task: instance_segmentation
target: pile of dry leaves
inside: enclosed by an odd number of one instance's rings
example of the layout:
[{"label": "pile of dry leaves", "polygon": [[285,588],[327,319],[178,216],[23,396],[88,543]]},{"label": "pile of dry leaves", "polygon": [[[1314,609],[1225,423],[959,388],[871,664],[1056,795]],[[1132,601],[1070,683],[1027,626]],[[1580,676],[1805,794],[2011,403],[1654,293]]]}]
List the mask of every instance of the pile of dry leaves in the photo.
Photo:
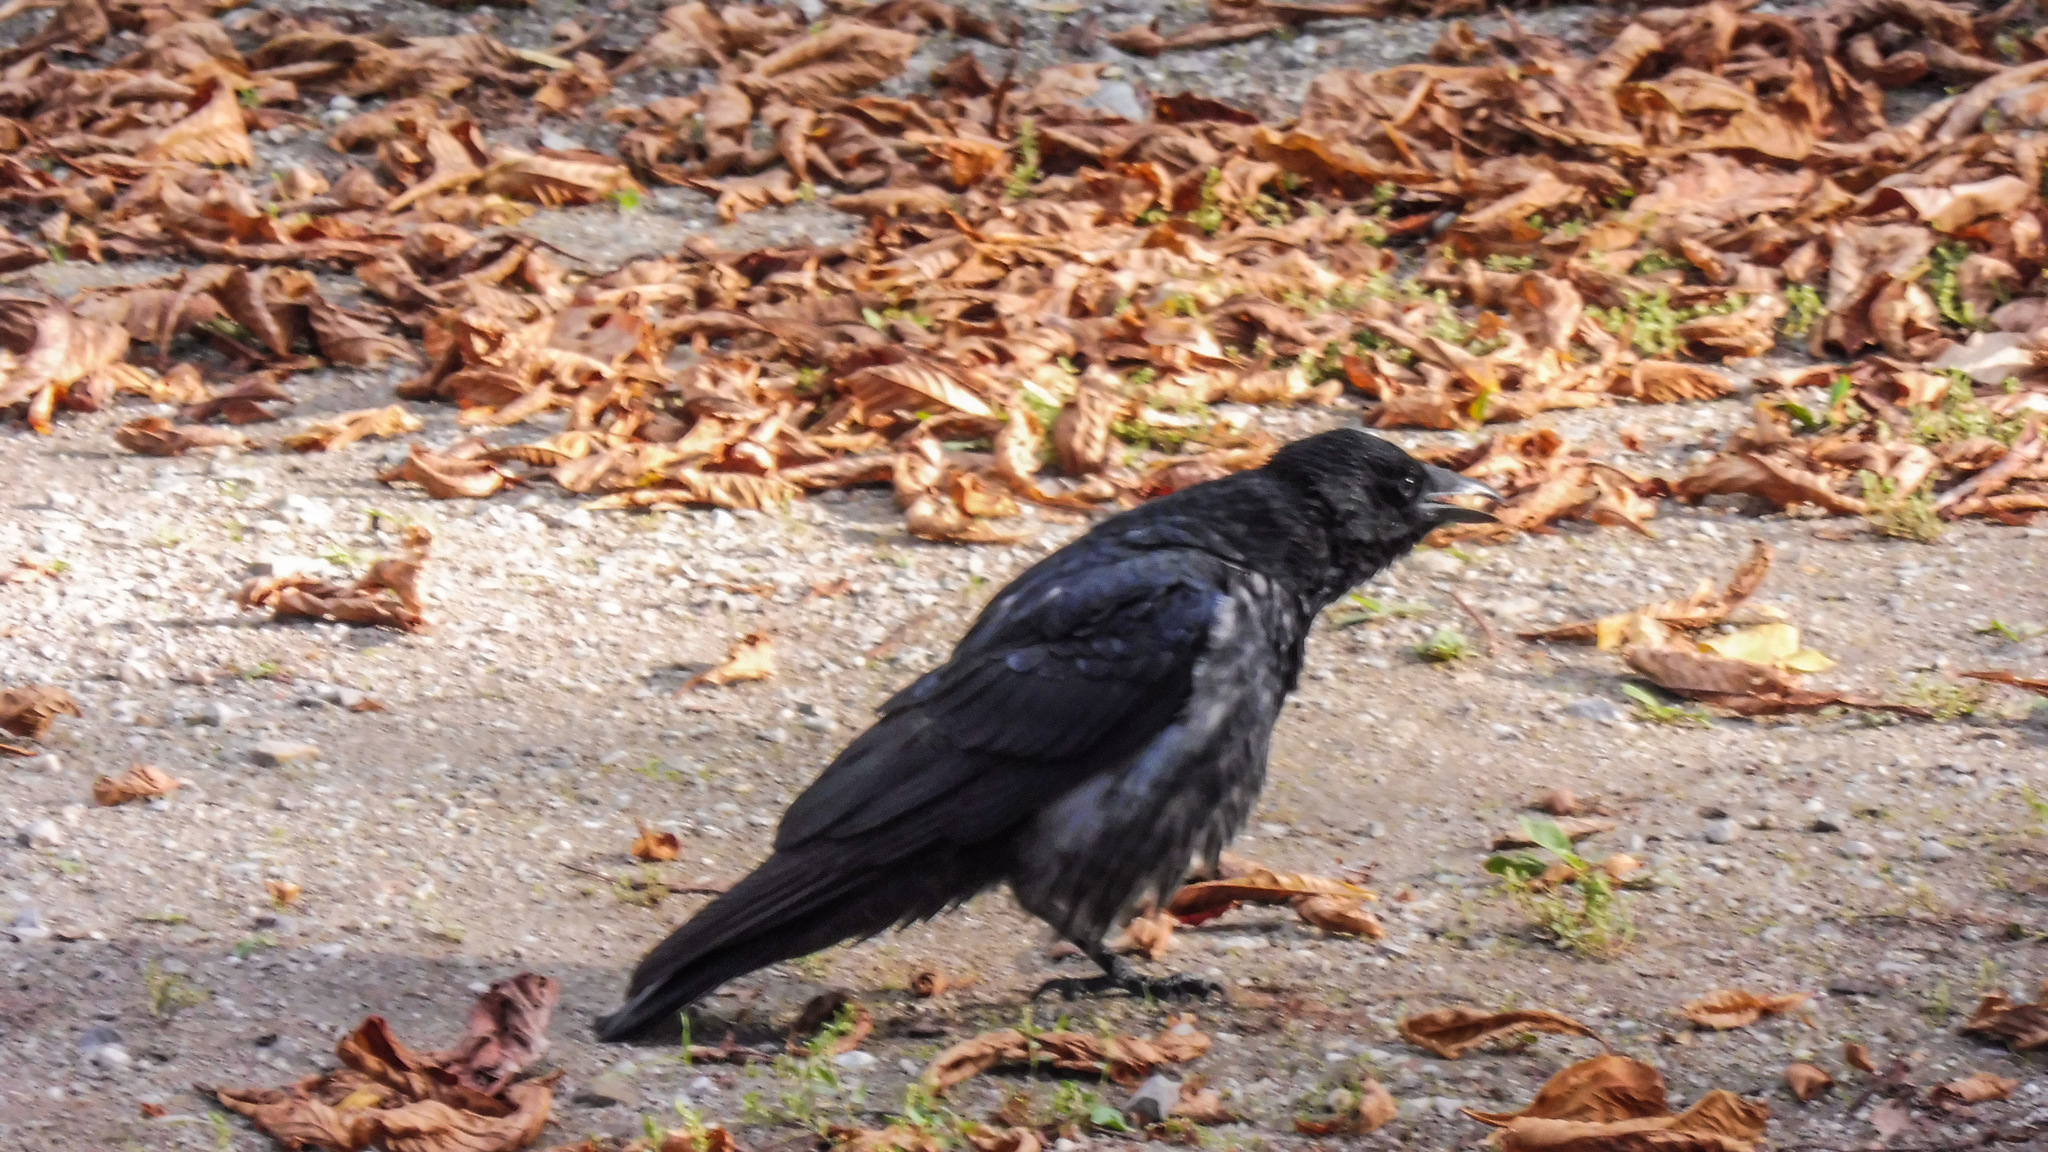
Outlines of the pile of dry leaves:
[{"label": "pile of dry leaves", "polygon": [[547,1026],[559,996],[559,985],[548,977],[525,972],[496,984],[475,1003],[462,1040],[452,1050],[416,1053],[399,1040],[382,1017],[371,1016],[336,1045],[342,1070],[310,1076],[284,1088],[201,1088],[286,1147],[352,1152],[372,1146],[453,1152],[510,1152],[532,1143],[548,1120],[556,1075],[521,1080],[520,1073],[548,1051]]},{"label": "pile of dry leaves", "polygon": [[[669,9],[654,37],[624,48],[566,21],[547,50],[512,48],[485,35],[366,34],[270,11],[226,28],[206,0],[69,0],[0,70],[0,192],[35,236],[6,243],[0,266],[147,256],[200,262],[161,280],[55,299],[0,298],[0,402],[46,430],[58,408],[98,409],[126,391],[181,410],[124,426],[121,443],[141,453],[251,444],[234,426],[275,417],[289,373],[324,363],[420,362],[402,397],[457,403],[472,439],[412,456],[384,479],[471,498],[542,476],[605,507],[772,507],[810,489],[888,483],[922,537],[1009,541],[1021,506],[1115,507],[1262,462],[1274,444],[1222,403],[1326,403],[1353,389],[1377,425],[1460,429],[1572,406],[1713,398],[1732,388],[1708,363],[1759,355],[1793,333],[1824,355],[1878,349],[1824,416],[1790,396],[1725,456],[1674,481],[1631,475],[1547,434],[1501,438],[1449,460],[1509,487],[1502,533],[1575,516],[1642,529],[1660,497],[1741,493],[1871,515],[1905,533],[1927,517],[2027,514],[2041,505],[2035,333],[2048,318],[2039,194],[2048,40],[2000,32],[2014,9],[1985,14],[1932,0],[1843,0],[1800,15],[1764,14],[1721,2],[1612,17],[1596,56],[1515,28],[1486,40],[1454,23],[1427,64],[1317,76],[1298,117],[1280,123],[1199,95],[1159,95],[1141,122],[1093,106],[1104,66],[1081,63],[998,77],[962,53],[912,96],[876,96],[935,30],[1006,46],[1016,33],[936,0],[837,1],[811,26],[772,5],[690,2]],[[846,244],[726,252],[704,242],[604,273],[574,268],[514,226],[533,210],[607,203],[626,212],[652,182],[709,191],[723,216],[814,198],[870,224]],[[1112,42],[1146,54],[1247,39],[1322,18],[1383,14],[1395,0],[1216,0],[1205,23],[1114,32]],[[307,111],[334,94],[371,103],[328,139],[346,162],[253,181],[251,131],[313,128]],[[615,154],[509,147],[491,133],[536,116],[598,116],[623,129]],[[402,408],[358,413],[286,444],[305,450],[413,430]],[[709,68],[709,86],[632,106],[612,91],[624,71]],[[1897,128],[1882,117],[1885,91],[1929,80],[1955,92]],[[120,28],[142,47],[103,68],[69,64]],[[502,431],[555,411],[564,430],[520,443]]]}]

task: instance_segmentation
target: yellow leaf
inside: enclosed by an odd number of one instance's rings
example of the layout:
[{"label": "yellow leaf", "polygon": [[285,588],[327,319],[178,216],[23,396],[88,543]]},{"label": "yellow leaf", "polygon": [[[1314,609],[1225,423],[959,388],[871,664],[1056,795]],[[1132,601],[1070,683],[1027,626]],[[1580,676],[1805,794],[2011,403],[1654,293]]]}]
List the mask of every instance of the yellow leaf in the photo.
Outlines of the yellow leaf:
[{"label": "yellow leaf", "polygon": [[1701,649],[1724,657],[1796,672],[1820,672],[1835,666],[1835,662],[1817,650],[1802,647],[1798,628],[1788,623],[1766,623],[1749,627],[1702,643]]},{"label": "yellow leaf", "polygon": [[1815,649],[1804,648],[1779,662],[1779,666],[1788,670],[1806,673],[1820,672],[1825,671],[1835,666],[1836,662]]}]

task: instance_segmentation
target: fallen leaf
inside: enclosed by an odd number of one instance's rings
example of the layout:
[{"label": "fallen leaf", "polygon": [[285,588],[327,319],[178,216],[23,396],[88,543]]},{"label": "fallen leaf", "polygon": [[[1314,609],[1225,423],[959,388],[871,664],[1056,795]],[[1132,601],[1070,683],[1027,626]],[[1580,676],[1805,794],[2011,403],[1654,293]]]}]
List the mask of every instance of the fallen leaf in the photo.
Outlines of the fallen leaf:
[{"label": "fallen leaf", "polygon": [[1159,910],[1147,914],[1133,917],[1126,925],[1124,931],[1113,947],[1116,952],[1141,954],[1150,959],[1158,959],[1172,948],[1174,930],[1179,921],[1170,911]]},{"label": "fallen leaf", "polygon": [[1201,882],[1184,886],[1169,900],[1166,910],[1184,924],[1200,923],[1220,915],[1241,903],[1274,904],[1293,904],[1297,899],[1308,896],[1327,896],[1356,901],[1377,899],[1369,890],[1350,882],[1306,874],[1282,874],[1254,865],[1245,874],[1227,879]]},{"label": "fallen leaf", "polygon": [[2042,695],[2048,695],[2048,679],[2022,677],[2008,670],[1959,671],[1957,675],[1967,678],[2020,688]]},{"label": "fallen leaf", "polygon": [[653,829],[642,825],[630,851],[632,856],[645,861],[672,861],[680,858],[681,842],[675,833]]},{"label": "fallen leaf", "polygon": [[281,909],[293,906],[301,896],[303,891],[300,885],[289,881],[268,878],[265,882],[266,891],[273,906]]},{"label": "fallen leaf", "polygon": [[1850,1041],[1844,1043],[1843,1053],[1845,1063],[1856,1069],[1869,1074],[1875,1074],[1877,1070],[1867,1047],[1860,1043]]},{"label": "fallen leaf", "polygon": [[1451,1007],[1409,1017],[1399,1022],[1398,1031],[1409,1041],[1446,1059],[1457,1059],[1473,1049],[1498,1039],[1523,1033],[1541,1032],[1599,1038],[1593,1030],[1571,1018],[1545,1010],[1524,1010],[1496,1013],[1468,1007]]},{"label": "fallen leaf", "polygon": [[39,740],[46,734],[57,715],[66,714],[76,717],[84,715],[77,703],[66,690],[54,686],[33,685],[0,691],[0,729],[21,737]]},{"label": "fallen leaf", "polygon": [[1555,818],[1578,816],[1587,810],[1576,795],[1568,789],[1554,789],[1544,793],[1531,802],[1529,807],[1546,813]]},{"label": "fallen leaf", "polygon": [[424,426],[424,421],[406,410],[402,405],[395,404],[382,408],[351,411],[313,424],[300,432],[284,437],[283,446],[295,452],[333,451],[367,437],[389,437],[420,431]]},{"label": "fallen leaf", "polygon": [[372,1016],[336,1044],[341,1070],[310,1076],[282,1089],[200,1087],[286,1147],[312,1146],[347,1150],[378,1146],[422,1152],[512,1152],[536,1140],[549,1115],[557,1073],[538,1079],[515,1079],[521,1071],[546,1050],[545,1031],[559,992],[553,980],[527,972],[496,984],[474,1007],[465,1037],[455,1049],[436,1053],[417,1053],[400,1042],[382,1017]]},{"label": "fallen leaf", "polygon": [[762,680],[774,675],[774,652],[770,636],[764,632],[754,632],[743,637],[732,646],[724,663],[695,677],[687,683],[686,688],[697,688],[707,685],[720,686],[738,682]]},{"label": "fallen leaf", "polygon": [[1609,1052],[1568,1066],[1552,1076],[1526,1108],[1509,1113],[1466,1112],[1476,1121],[1502,1128],[1524,1118],[1538,1118],[1593,1123],[1605,1123],[1669,1115],[1663,1076],[1651,1065]]},{"label": "fallen leaf", "polygon": [[1681,1014],[1702,1029],[1727,1030],[1744,1027],[1765,1016],[1777,1015],[1807,1002],[1811,995],[1804,993],[1793,993],[1761,996],[1739,989],[1720,989],[1682,1005]]},{"label": "fallen leaf", "polygon": [[1384,927],[1372,913],[1364,908],[1357,898],[1328,895],[1311,895],[1298,898],[1291,903],[1298,916],[1306,923],[1329,932],[1362,936],[1372,939],[1383,939],[1386,934]]},{"label": "fallen leaf", "polygon": [[1194,1028],[1192,1015],[1181,1017],[1151,1040],[1126,1036],[1105,1036],[1067,1031],[1047,1031],[1030,1036],[1013,1029],[986,1033],[950,1047],[935,1058],[925,1072],[924,1083],[938,1093],[1002,1064],[1027,1064],[1107,1078],[1126,1087],[1137,1084],[1161,1066],[1191,1061],[1209,1052],[1212,1037]]},{"label": "fallen leaf", "polygon": [[135,419],[115,429],[114,438],[123,448],[141,455],[162,456],[177,456],[196,448],[227,447],[243,451],[251,450],[257,446],[249,437],[231,429],[189,424],[179,425],[164,417],[153,416]]},{"label": "fallen leaf", "polygon": [[1971,1017],[1962,1027],[1964,1032],[1974,1032],[2007,1040],[2014,1051],[2028,1051],[2048,1046],[2048,1003],[2014,1003],[2004,992],[1992,992],[1983,996]]},{"label": "fallen leaf", "polygon": [[1821,672],[1833,667],[1835,662],[1820,653],[1801,644],[1798,629],[1789,623],[1775,622],[1751,626],[1701,642],[1700,649],[1724,657],[1799,673]]},{"label": "fallen leaf", "polygon": [[511,476],[494,463],[479,459],[467,459],[434,453],[416,444],[410,447],[407,459],[398,466],[380,474],[377,479],[385,483],[408,482],[420,484],[430,496],[439,499],[465,498],[480,499],[495,493],[512,481]]},{"label": "fallen leaf", "polygon": [[1809,1063],[1796,1062],[1785,1067],[1784,1076],[1787,1085],[1796,1097],[1803,1102],[1810,1102],[1835,1084],[1833,1077],[1823,1070]]},{"label": "fallen leaf", "polygon": [[933,969],[921,969],[913,974],[909,981],[909,989],[913,995],[922,998],[932,998],[943,994],[951,984],[943,972]]},{"label": "fallen leaf", "polygon": [[95,802],[102,806],[114,806],[134,800],[164,796],[183,786],[183,782],[170,776],[154,765],[137,765],[119,777],[102,776],[95,781],[92,791]]},{"label": "fallen leaf", "polygon": [[1966,1077],[1938,1085],[1929,1092],[1930,1103],[1951,1109],[1981,1103],[2009,1099],[2019,1083],[2018,1079],[2004,1078],[1988,1072],[1978,1071]]}]

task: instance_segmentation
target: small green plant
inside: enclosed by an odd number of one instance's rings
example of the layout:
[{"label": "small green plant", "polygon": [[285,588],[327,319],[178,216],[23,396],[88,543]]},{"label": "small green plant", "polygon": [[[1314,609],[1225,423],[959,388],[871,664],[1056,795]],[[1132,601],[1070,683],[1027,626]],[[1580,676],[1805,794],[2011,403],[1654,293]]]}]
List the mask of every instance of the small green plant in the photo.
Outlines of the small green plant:
[{"label": "small green plant", "polygon": [[1915,676],[1901,695],[1903,703],[1927,709],[1936,720],[1947,721],[1974,714],[1984,701],[1985,689],[1979,684],[1967,684],[1934,676]]},{"label": "small green plant", "polygon": [[1448,663],[1467,658],[1475,654],[1472,643],[1458,627],[1446,625],[1437,629],[1414,649],[1416,655],[1426,663]]},{"label": "small green plant", "polygon": [[1946,526],[1936,511],[1932,494],[1925,484],[1911,492],[1900,493],[1894,480],[1865,470],[1858,473],[1868,510],[1865,517],[1877,532],[1888,537],[1925,542],[1934,541],[1942,535]]},{"label": "small green plant", "polygon": [[1225,219],[1219,192],[1223,175],[1221,169],[1211,168],[1205,175],[1200,195],[1201,199],[1200,206],[1187,214],[1187,219],[1212,237],[1221,229]]},{"label": "small green plant", "polygon": [[618,212],[629,212],[636,211],[642,206],[642,196],[640,191],[636,188],[627,187],[614,190],[609,194],[608,198]]},{"label": "small green plant", "polygon": [[1938,980],[1921,1009],[1922,1015],[1931,1023],[1938,1025],[1945,1024],[1955,1013],[1953,995],[1947,980]]},{"label": "small green plant", "polygon": [[255,681],[275,679],[281,675],[282,671],[281,665],[275,661],[266,660],[246,669],[236,669],[237,675],[244,680]]},{"label": "small green plant", "polygon": [[1361,593],[1351,593],[1345,602],[1331,609],[1328,618],[1330,625],[1335,628],[1345,628],[1386,619],[1399,619],[1417,617],[1427,613],[1431,610],[1425,605],[1384,602]]},{"label": "small green plant", "polygon": [[1959,241],[1950,241],[1938,245],[1928,258],[1928,269],[1924,277],[1943,317],[1962,327],[1975,329],[1982,326],[1983,318],[1978,316],[1975,307],[1959,297],[1959,269],[1972,253],[1969,247]]},{"label": "small green plant", "polygon": [[1681,257],[1674,256],[1660,249],[1653,248],[1648,250],[1637,261],[1631,270],[1633,275],[1647,275],[1669,270],[1689,268],[1691,264]]},{"label": "small green plant", "polygon": [[2023,801],[2026,805],[2037,828],[2048,829],[2048,800],[2023,784],[2019,790]]},{"label": "small green plant", "polygon": [[1016,145],[1018,158],[1010,173],[1006,185],[1006,196],[1011,199],[1020,199],[1030,195],[1041,176],[1039,139],[1035,120],[1027,117],[1020,122]]},{"label": "small green plant", "polygon": [[214,1133],[216,1152],[230,1152],[234,1147],[234,1130],[226,1114],[218,1110],[210,1110],[207,1114],[207,1119]]},{"label": "small green plant", "polygon": [[184,1010],[205,1002],[211,995],[206,989],[190,981],[183,974],[166,971],[154,960],[145,967],[143,975],[148,1009],[151,1015],[159,1019],[171,1019]]},{"label": "small green plant", "polygon": [[1807,335],[1826,314],[1825,304],[1817,288],[1804,284],[1792,284],[1786,290],[1785,295],[1789,310],[1779,329],[1787,336],[1798,337]]},{"label": "small green plant", "polygon": [[1501,253],[1496,253],[1486,257],[1485,266],[1488,270],[1499,272],[1524,272],[1533,269],[1537,262],[1535,257],[1530,255],[1512,255]]},{"label": "small green plant", "polygon": [[1629,293],[1624,306],[1593,311],[1604,327],[1618,335],[1626,334],[1639,352],[1652,356],[1669,356],[1678,352],[1684,345],[1676,330],[1685,320],[1693,318],[1689,309],[1675,309],[1671,306],[1669,289],[1661,289],[1653,294]]},{"label": "small green plant", "polygon": [[2015,443],[2025,429],[2025,421],[2019,418],[2001,418],[1975,396],[1972,382],[1966,373],[1951,369],[1952,384],[1939,406],[1926,406],[1909,409],[1913,440],[1926,445],[1951,444],[1979,437],[1989,437],[2009,446]]},{"label": "small green plant", "polygon": [[1664,702],[1653,693],[1638,684],[1623,684],[1622,691],[1635,704],[1637,717],[1652,723],[1677,726],[1712,727],[1711,716],[1697,705],[1681,705]]},{"label": "small green plant", "polygon": [[654,907],[671,892],[658,871],[652,864],[642,864],[635,873],[623,876],[613,881],[613,893],[620,902],[637,907]]},{"label": "small green plant", "polygon": [[246,959],[260,950],[278,947],[279,941],[275,934],[268,931],[260,931],[236,943],[231,952],[237,959]]},{"label": "small green plant", "polygon": [[[1566,832],[1548,817],[1524,815],[1521,820],[1526,837],[1574,874],[1552,886],[1540,883],[1552,865],[1541,856],[1524,852],[1496,855],[1487,859],[1485,870],[1501,878],[1515,900],[1527,910],[1539,926],[1569,950],[1596,959],[1618,954],[1634,939],[1635,929],[1612,879],[1601,868],[1579,855]],[[1576,901],[1566,893],[1576,892]]]}]

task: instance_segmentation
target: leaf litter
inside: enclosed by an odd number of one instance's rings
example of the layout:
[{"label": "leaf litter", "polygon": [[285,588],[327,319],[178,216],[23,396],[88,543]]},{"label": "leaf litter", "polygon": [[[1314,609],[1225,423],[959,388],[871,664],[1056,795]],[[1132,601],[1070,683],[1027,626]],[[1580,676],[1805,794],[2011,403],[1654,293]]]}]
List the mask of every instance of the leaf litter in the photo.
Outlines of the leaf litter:
[{"label": "leaf litter", "polygon": [[[1262,462],[1275,442],[1217,404],[1325,405],[1352,394],[1376,426],[1469,429],[1562,408],[1712,399],[1735,388],[1714,363],[1765,354],[1784,336],[1855,364],[1783,374],[1738,442],[1680,477],[1637,475],[1541,430],[1433,452],[1507,493],[1499,521],[1444,535],[1501,535],[1575,518],[1647,531],[1660,500],[1733,494],[1869,517],[1884,531],[1921,534],[1964,514],[2023,520],[2048,504],[2039,423],[2048,377],[2034,362],[2041,242],[2033,39],[2010,65],[1986,54],[2003,21],[1933,2],[1874,10],[1844,2],[1782,17],[1718,4],[1609,17],[1605,46],[1591,57],[1515,25],[1486,38],[1458,25],[1428,63],[1315,76],[1298,116],[1275,123],[1207,97],[1163,95],[1141,122],[1091,106],[1104,66],[1078,63],[997,78],[961,54],[913,96],[876,96],[936,29],[1006,45],[1016,32],[943,3],[841,4],[813,27],[770,9],[681,5],[615,70],[574,29],[553,49],[512,48],[488,36],[357,35],[322,19],[266,12],[229,30],[200,9],[113,67],[79,70],[50,54],[149,27],[132,9],[79,0],[10,58],[0,191],[49,215],[5,261],[193,256],[206,264],[143,284],[0,301],[0,404],[46,432],[59,410],[103,408],[122,392],[175,401],[204,418],[128,428],[124,442],[164,453],[205,446],[195,428],[270,413],[278,394],[234,396],[169,366],[195,348],[234,374],[412,360],[402,399],[451,402],[482,443],[446,461],[418,453],[383,476],[445,498],[488,496],[512,481],[546,478],[604,508],[777,507],[808,490],[887,483],[917,536],[967,543],[1020,539],[1023,513],[1122,506]],[[701,241],[609,271],[584,271],[511,227],[536,210],[632,201],[651,183],[709,190],[725,217],[814,196],[871,224],[845,243],[723,251]],[[1219,3],[1203,24],[1125,29],[1112,40],[1146,55],[1265,36],[1316,19],[1393,12],[1392,2]],[[297,167],[252,187],[250,132],[292,123],[328,95],[384,99],[333,128],[339,177]],[[516,148],[491,138],[514,109],[603,117],[623,130],[615,152]],[[1900,126],[1882,118],[1883,90],[1920,79],[1925,53],[1865,60],[1869,44],[1921,40],[1967,85]],[[639,68],[713,70],[697,91],[623,104],[612,79]],[[410,421],[363,412],[287,437],[285,447],[327,449]],[[491,442],[514,427],[560,412],[567,426],[535,441]]]},{"label": "leaf litter", "polygon": [[450,1050],[420,1053],[403,1044],[382,1016],[371,1016],[336,1044],[340,1070],[308,1076],[285,1088],[198,1088],[287,1147],[313,1147],[343,1152],[378,1146],[428,1152],[510,1152],[534,1141],[547,1121],[557,1074],[525,1079],[520,1074],[547,1053],[547,1026],[559,996],[559,986],[549,977],[526,972],[497,983],[476,1001],[462,1039]]},{"label": "leaf litter", "polygon": [[1037,1032],[1028,1036],[1015,1028],[985,1033],[945,1049],[932,1060],[923,1077],[926,1084],[939,1093],[999,1066],[1025,1064],[1097,1076],[1127,1087],[1136,1085],[1161,1066],[1189,1062],[1209,1052],[1213,1038],[1197,1029],[1192,1014],[1173,1019],[1159,1034],[1151,1038],[1111,1035],[1107,1036],[1061,1030]]}]

